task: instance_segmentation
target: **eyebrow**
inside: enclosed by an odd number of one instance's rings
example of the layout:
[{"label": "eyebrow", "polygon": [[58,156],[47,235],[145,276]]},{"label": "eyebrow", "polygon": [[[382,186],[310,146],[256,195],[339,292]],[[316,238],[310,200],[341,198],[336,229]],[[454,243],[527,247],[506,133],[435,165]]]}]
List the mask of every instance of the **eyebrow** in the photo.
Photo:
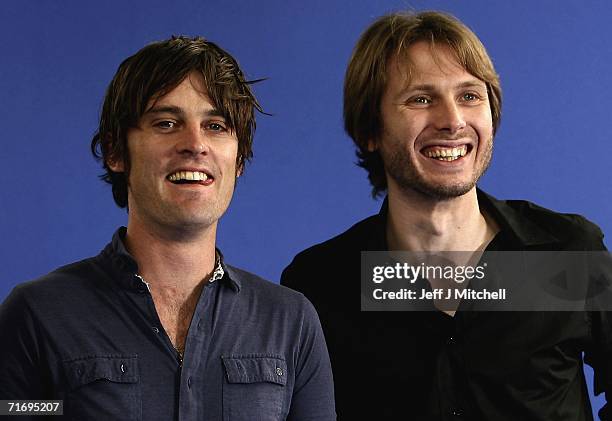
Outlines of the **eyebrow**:
[{"label": "eyebrow", "polygon": [[[417,85],[412,85],[406,86],[403,90],[402,88],[401,95],[411,91],[436,91],[436,86],[429,84],[419,84]],[[460,88],[482,88],[486,89],[486,84],[479,80],[469,80],[460,83],[454,87],[455,89]]]},{"label": "eyebrow", "polygon": [[[168,105],[169,106],[161,106],[154,106],[146,111],[143,115],[160,114],[166,113],[171,114],[177,115],[183,117],[187,114],[181,107]],[[207,117],[224,117],[224,114],[219,110],[215,108],[205,110],[202,114]]]}]

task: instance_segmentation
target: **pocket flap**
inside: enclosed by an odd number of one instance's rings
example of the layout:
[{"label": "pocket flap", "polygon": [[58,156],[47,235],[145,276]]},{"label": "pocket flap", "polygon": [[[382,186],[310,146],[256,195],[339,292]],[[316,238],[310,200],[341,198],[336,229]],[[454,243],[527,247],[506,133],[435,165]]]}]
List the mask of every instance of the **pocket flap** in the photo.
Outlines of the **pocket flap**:
[{"label": "pocket flap", "polygon": [[106,380],[117,383],[137,383],[139,378],[138,371],[137,356],[90,356],[64,362],[68,382],[70,389],[75,389],[82,386],[97,380]]},{"label": "pocket flap", "polygon": [[287,377],[287,368],[285,360],[280,357],[250,355],[252,356],[222,356],[227,379],[229,383],[246,383],[269,382],[281,385],[286,385]]}]

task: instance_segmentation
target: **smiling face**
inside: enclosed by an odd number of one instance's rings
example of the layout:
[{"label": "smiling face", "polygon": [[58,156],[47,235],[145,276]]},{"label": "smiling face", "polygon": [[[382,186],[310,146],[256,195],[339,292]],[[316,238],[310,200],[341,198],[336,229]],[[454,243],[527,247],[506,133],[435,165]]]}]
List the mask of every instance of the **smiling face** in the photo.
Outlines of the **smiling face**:
[{"label": "smiling face", "polygon": [[446,199],[463,195],[475,188],[476,182],[488,167],[492,153],[493,124],[487,89],[485,83],[467,72],[457,61],[452,51],[446,45],[437,45],[433,48],[427,42],[417,42],[407,49],[407,59],[392,58],[389,62],[387,86],[381,101],[382,131],[380,138],[370,142],[370,150],[378,149],[384,162],[389,194],[396,194],[402,191],[415,191],[437,199]]},{"label": "smiling face", "polygon": [[[130,224],[135,223],[150,227],[156,226],[183,231],[213,227],[228,207],[233,193],[237,171],[236,164],[238,141],[234,132],[229,129],[224,119],[208,98],[202,77],[196,73],[192,73],[167,94],[151,101],[137,126],[128,131],[127,142],[131,165],[128,180],[128,200]],[[108,163],[113,171],[120,172],[124,170],[123,163]]]}]

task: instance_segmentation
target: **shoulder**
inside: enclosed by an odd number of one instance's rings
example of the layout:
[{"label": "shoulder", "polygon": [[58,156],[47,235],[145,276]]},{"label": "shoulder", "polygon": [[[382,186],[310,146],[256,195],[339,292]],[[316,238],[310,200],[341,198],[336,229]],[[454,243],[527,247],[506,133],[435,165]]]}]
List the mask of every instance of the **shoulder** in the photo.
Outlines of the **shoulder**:
[{"label": "shoulder", "polygon": [[274,313],[283,312],[281,313],[310,318],[313,314],[312,305],[302,293],[278,284],[271,282],[245,270],[226,264],[229,276],[240,284],[240,295],[242,300],[258,307],[260,311],[266,312],[270,311]]},{"label": "shoulder", "polygon": [[296,255],[287,269],[298,266],[308,266],[326,263],[333,261],[338,261],[349,256],[367,249],[367,241],[377,232],[378,215],[374,215],[358,222],[342,233],[330,239],[312,246],[302,251]]},{"label": "shoulder", "polygon": [[39,313],[43,316],[51,314],[74,305],[79,305],[84,302],[85,297],[90,294],[96,294],[95,290],[101,286],[100,277],[96,273],[100,270],[93,258],[89,258],[60,267],[47,274],[33,280],[21,283],[15,287],[2,304],[4,311],[13,311]]},{"label": "shoulder", "polygon": [[308,248],[297,254],[292,261],[284,270],[281,276],[281,284],[302,292],[313,302],[316,308],[320,309],[321,303],[328,302],[327,296],[339,292],[347,279],[359,279],[361,251],[369,250],[371,246],[371,240],[380,236],[380,219],[379,215],[373,215],[357,223],[344,232],[328,240]]},{"label": "shoulder", "polygon": [[94,278],[86,274],[92,275],[95,270],[94,258],[89,258],[62,266],[54,270],[49,273],[32,280],[24,282],[16,286],[14,290],[17,293],[25,297],[34,299],[47,297],[51,295],[60,295],[64,294],[69,290],[85,286]]},{"label": "shoulder", "polygon": [[603,247],[603,239],[604,235],[601,229],[594,223],[583,216],[572,213],[560,213],[525,200],[505,200],[504,204],[515,211],[523,219],[523,223],[527,221],[558,240],[559,242],[567,245],[572,248],[593,249],[599,249]]}]

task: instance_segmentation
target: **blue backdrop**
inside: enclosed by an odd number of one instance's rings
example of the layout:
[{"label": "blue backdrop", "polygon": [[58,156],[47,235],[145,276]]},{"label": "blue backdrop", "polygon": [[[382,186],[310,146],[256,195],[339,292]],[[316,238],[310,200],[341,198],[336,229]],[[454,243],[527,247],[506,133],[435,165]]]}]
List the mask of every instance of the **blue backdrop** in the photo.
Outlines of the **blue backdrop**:
[{"label": "blue backdrop", "polygon": [[235,55],[250,78],[269,78],[254,89],[270,117],[260,115],[255,141],[255,157],[239,184],[229,211],[223,218],[219,233],[219,245],[230,262],[277,282],[282,269],[299,250],[339,233],[358,220],[376,211],[381,204],[371,199],[365,172],[355,166],[354,148],[342,128],[342,80],[349,55],[360,33],[375,17],[390,11],[436,9],[452,13],[468,24],[484,42],[501,76],[504,93],[503,122],[496,138],[493,163],[480,186],[500,198],[525,198],[559,211],[579,213],[598,223],[606,234],[612,233],[610,172],[612,89],[612,25],[612,5],[605,1],[494,2],[487,0],[396,1],[392,0],[300,1],[295,0],[239,1],[97,1],[40,1],[4,2],[0,17],[0,34],[3,46],[0,76],[1,167],[0,220],[1,243],[0,300],[18,283],[39,276],[62,264],[98,253],[117,226],[126,223],[126,213],[114,206],[109,187],[96,179],[102,170],[89,154],[89,142],[95,130],[104,92],[120,61],[146,44],[175,34],[200,35],[215,41]]}]

